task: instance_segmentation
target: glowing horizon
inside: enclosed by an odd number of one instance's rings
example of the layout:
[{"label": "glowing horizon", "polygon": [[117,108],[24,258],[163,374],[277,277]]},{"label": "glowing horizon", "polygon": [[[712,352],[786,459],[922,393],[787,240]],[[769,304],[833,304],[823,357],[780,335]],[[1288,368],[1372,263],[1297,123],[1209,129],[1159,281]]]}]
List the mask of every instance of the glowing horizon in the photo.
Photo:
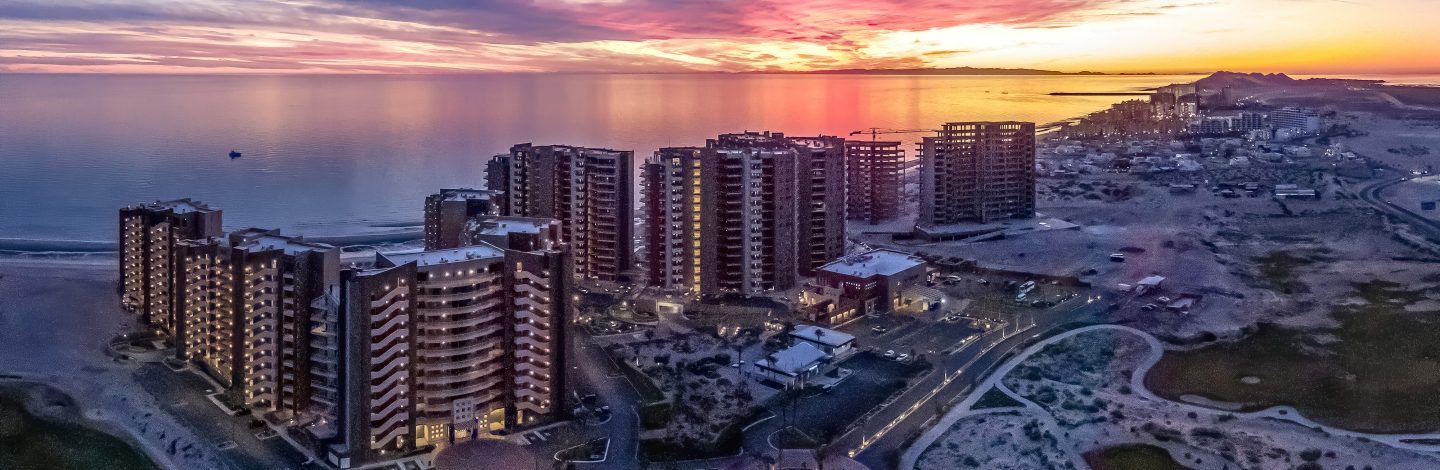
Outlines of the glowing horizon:
[{"label": "glowing horizon", "polygon": [[714,72],[971,67],[1019,68],[1120,73],[1185,73],[1224,70],[1302,74],[1440,73],[1440,33],[1432,31],[1426,21],[1440,16],[1440,3],[1426,0],[1374,0],[1363,4],[1339,0],[477,0],[10,0],[0,4],[0,72],[159,73],[435,73],[476,72]]}]

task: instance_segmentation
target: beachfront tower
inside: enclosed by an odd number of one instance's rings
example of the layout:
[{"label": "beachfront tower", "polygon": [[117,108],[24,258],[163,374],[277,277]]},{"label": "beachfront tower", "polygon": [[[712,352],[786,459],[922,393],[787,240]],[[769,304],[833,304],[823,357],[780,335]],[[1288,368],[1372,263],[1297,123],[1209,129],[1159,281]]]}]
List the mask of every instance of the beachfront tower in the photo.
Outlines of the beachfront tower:
[{"label": "beachfront tower", "polygon": [[650,285],[674,292],[753,295],[795,287],[797,278],[843,253],[844,209],[843,140],[835,137],[789,138],[779,133],[746,132],[709,139],[705,147],[662,148],[643,166],[644,225],[647,231],[642,238],[646,278]]},{"label": "beachfront tower", "polygon": [[177,280],[177,250],[184,240],[201,240],[223,235],[221,227],[222,211],[188,198],[126,207],[119,210],[119,287],[122,308],[138,317],[142,323],[168,334],[174,334],[178,323],[174,294]]},{"label": "beachfront tower", "polygon": [[487,164],[487,182],[489,189],[504,191],[502,215],[556,219],[560,221],[565,243],[570,247],[577,279],[613,284],[626,282],[633,263],[634,241],[634,152],[555,145],[535,146],[527,143],[513,146],[509,153],[496,156]]}]

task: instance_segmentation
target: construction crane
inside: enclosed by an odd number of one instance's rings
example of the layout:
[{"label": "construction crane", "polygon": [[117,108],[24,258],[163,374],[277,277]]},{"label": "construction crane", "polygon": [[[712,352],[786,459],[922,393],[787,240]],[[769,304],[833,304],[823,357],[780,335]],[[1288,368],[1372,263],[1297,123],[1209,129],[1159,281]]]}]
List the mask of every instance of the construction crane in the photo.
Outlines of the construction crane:
[{"label": "construction crane", "polygon": [[[904,134],[927,133],[935,133],[939,131],[932,129],[899,129],[879,128],[873,127],[851,132],[848,136],[865,135],[870,135],[872,144],[878,142],[878,135],[887,134]],[[906,171],[917,165],[918,158],[914,159],[902,161],[902,171]]]},{"label": "construction crane", "polygon": [[854,131],[849,134],[850,136],[863,135],[871,135],[873,143],[878,140],[878,135],[885,134],[900,134],[923,133],[930,133],[937,132],[933,129],[897,129],[877,128],[873,127],[867,129]]},{"label": "construction crane", "polygon": [[[867,135],[871,137],[871,149],[853,157],[847,148],[847,158],[857,158],[870,161],[860,166],[869,168],[869,183],[866,190],[868,202],[863,203],[864,210],[869,213],[868,222],[873,225],[879,225],[882,220],[900,216],[904,211],[900,206],[905,198],[906,175],[919,159],[906,160],[904,151],[898,148],[900,143],[895,141],[894,150],[880,150],[878,135],[929,133],[936,133],[934,129],[895,129],[872,127],[848,133],[850,137]],[[888,200],[889,204],[877,203],[877,201]],[[895,207],[885,208],[892,203]],[[887,143],[887,149],[892,146]]]}]

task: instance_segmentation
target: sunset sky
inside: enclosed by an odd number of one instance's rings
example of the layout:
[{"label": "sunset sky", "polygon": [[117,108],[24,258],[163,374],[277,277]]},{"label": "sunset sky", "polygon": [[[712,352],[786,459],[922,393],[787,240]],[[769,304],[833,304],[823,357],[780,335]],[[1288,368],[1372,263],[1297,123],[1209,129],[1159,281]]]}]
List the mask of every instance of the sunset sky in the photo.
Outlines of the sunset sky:
[{"label": "sunset sky", "polygon": [[803,70],[855,68],[1019,67],[1069,71],[1140,72],[1200,72],[1218,70],[1303,73],[1440,73],[1440,29],[1432,24],[1440,15],[1440,0],[1413,0],[0,0],[0,72],[284,73],[392,72],[397,73],[482,72],[638,72]]}]

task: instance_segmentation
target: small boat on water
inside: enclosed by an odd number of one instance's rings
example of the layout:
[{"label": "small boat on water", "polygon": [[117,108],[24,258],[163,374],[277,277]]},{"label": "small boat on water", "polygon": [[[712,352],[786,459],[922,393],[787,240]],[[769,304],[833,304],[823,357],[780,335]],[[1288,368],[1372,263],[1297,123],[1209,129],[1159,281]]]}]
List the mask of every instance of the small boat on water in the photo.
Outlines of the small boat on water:
[{"label": "small boat on water", "polygon": [[240,158],[242,155],[241,153],[235,150],[233,150],[229,152],[229,157],[232,159]]}]

